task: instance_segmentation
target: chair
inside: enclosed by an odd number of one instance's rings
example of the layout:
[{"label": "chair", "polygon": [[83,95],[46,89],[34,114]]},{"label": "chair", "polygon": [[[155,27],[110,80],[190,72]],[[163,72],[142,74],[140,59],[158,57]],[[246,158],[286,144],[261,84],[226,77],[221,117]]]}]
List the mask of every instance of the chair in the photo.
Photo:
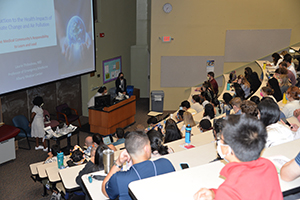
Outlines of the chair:
[{"label": "chair", "polygon": [[52,120],[50,119],[50,115],[48,111],[47,110],[43,110],[44,122],[45,127],[50,126],[52,127],[50,128],[54,128],[58,126],[59,124],[60,123],[56,120]]},{"label": "chair", "polygon": [[[79,127],[81,127],[81,124],[77,110],[73,108],[70,108],[67,104],[67,102],[56,107],[57,115],[57,120],[61,122],[65,122],[68,125],[73,122],[77,120],[78,120],[79,124]],[[71,110],[72,110],[76,113],[74,114],[72,114]]]},{"label": "chair", "polygon": [[20,147],[18,148],[30,150],[31,148],[29,141],[29,137],[31,137],[31,128],[29,126],[29,122],[27,118],[23,115],[18,115],[13,118],[12,121],[15,127],[20,129],[21,130],[18,136],[22,137],[26,137],[27,142],[28,144],[28,148]]}]

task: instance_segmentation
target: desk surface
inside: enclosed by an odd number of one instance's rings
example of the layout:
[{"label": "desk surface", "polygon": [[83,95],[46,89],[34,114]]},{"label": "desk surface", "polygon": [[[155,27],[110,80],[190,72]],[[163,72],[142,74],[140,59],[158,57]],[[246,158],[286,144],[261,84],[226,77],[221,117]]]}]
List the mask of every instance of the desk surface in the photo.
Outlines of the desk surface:
[{"label": "desk surface", "polygon": [[[137,199],[149,200],[156,199],[193,199],[193,195],[202,187],[211,188],[217,188],[224,180],[219,177],[219,172],[224,166],[224,164],[218,161],[216,162],[207,164],[180,171],[154,177],[133,182],[129,184],[129,188],[134,194]],[[279,145],[267,149],[262,153],[263,157],[268,157],[278,155],[283,155],[289,158],[294,158],[299,151],[300,139],[290,142]],[[300,179],[296,179],[295,181],[289,182],[280,181],[281,188],[283,192],[300,186]],[[156,187],[155,193],[147,189],[149,185],[155,185]],[[172,192],[165,193],[169,190],[174,191]]]},{"label": "desk surface", "polygon": [[66,190],[70,190],[79,187],[79,186],[76,182],[76,180],[75,180],[79,172],[84,168],[85,164],[80,165],[76,166],[75,166],[59,170],[59,174]]},{"label": "desk surface", "polygon": [[91,184],[88,180],[88,176],[92,175],[90,174],[97,175],[106,175],[103,170],[101,171],[95,172],[81,176],[83,177],[81,178],[88,191],[90,195],[93,200],[103,200],[108,199],[108,198],[104,196],[101,190],[102,184],[103,181],[100,181],[93,179],[93,181]]}]

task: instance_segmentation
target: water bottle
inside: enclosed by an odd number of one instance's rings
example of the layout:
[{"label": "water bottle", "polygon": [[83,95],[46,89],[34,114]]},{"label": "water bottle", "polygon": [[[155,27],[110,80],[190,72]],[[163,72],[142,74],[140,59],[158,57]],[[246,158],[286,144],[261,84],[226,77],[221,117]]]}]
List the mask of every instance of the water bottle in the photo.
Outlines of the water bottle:
[{"label": "water bottle", "polygon": [[185,138],[185,142],[186,144],[190,144],[191,142],[191,127],[189,123],[186,127]]},{"label": "water bottle", "polygon": [[59,169],[63,169],[64,167],[64,155],[62,151],[61,153],[57,153],[57,161],[58,167]]}]

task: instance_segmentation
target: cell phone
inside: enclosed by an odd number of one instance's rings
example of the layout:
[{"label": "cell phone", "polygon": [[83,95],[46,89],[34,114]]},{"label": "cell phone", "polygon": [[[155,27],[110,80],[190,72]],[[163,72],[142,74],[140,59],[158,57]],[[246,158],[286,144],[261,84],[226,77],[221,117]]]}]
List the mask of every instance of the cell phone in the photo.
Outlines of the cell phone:
[{"label": "cell phone", "polygon": [[181,169],[185,169],[189,168],[189,165],[186,163],[180,163],[180,165]]},{"label": "cell phone", "polygon": [[282,118],[282,121],[287,125],[290,127],[292,125],[285,119],[287,118]]}]

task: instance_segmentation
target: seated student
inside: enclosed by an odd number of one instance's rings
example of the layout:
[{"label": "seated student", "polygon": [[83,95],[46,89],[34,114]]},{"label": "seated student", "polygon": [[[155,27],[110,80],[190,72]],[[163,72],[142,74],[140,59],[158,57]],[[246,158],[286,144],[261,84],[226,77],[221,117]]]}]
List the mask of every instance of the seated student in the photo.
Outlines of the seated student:
[{"label": "seated student", "polygon": [[231,104],[230,106],[230,101],[232,100],[232,96],[228,93],[227,92],[223,94],[223,101],[222,106],[221,106],[224,113],[226,113],[226,115],[229,115],[232,108]]},{"label": "seated student", "polygon": [[242,103],[242,100],[238,97],[233,98],[230,102],[231,106],[232,106],[233,114],[238,115],[242,114],[241,113],[241,109],[240,107]]},{"label": "seated student", "polygon": [[72,152],[71,150],[70,158],[71,159],[67,161],[67,165],[70,167],[80,165],[86,163],[87,161],[84,156],[84,152],[79,148],[75,148]]},{"label": "seated student", "polygon": [[279,64],[283,61],[283,58],[276,52],[272,54],[273,63],[272,61],[271,66],[275,67],[276,69],[279,68]]},{"label": "seated student", "polygon": [[90,152],[93,146],[93,141],[92,136],[87,136],[85,139],[85,145],[87,148],[88,149],[84,150],[84,153],[88,156],[90,156]]},{"label": "seated student", "polygon": [[106,149],[108,149],[108,147],[103,145],[101,145],[96,148],[97,147],[93,147],[91,151],[91,157],[90,161],[87,162],[85,166],[79,173],[75,180],[76,180],[76,182],[81,188],[85,195],[85,199],[88,200],[90,200],[91,199],[81,178],[83,175],[98,171],[102,170],[104,169],[103,160],[103,151]]},{"label": "seated student", "polygon": [[[125,144],[125,150],[121,152],[115,163],[112,167],[110,171],[104,180],[102,184],[102,191],[105,196],[111,199],[115,199],[119,196],[119,200],[131,199],[128,192],[128,185],[133,181],[142,179],[163,174],[175,171],[173,166],[170,161],[164,158],[161,158],[154,161],[150,161],[151,155],[151,149],[150,142],[147,135],[141,132],[132,132],[126,137]],[[125,171],[120,171],[122,166],[125,162],[131,160],[133,164],[129,170]]]},{"label": "seated student", "polygon": [[257,106],[260,102],[260,98],[257,96],[252,96],[250,99],[250,101],[254,102]]},{"label": "seated student", "polygon": [[[295,158],[284,164],[282,168],[280,170],[280,176],[282,180],[288,182],[292,181],[296,179],[300,176],[300,153],[298,153],[298,154]],[[296,194],[289,195],[284,197],[285,200],[291,200],[300,199],[300,193],[296,193]]]},{"label": "seated student", "polygon": [[212,100],[212,104],[214,108],[215,116],[216,117],[221,116],[219,115],[223,114],[223,111],[222,111],[220,103],[218,99],[217,98],[213,98]]},{"label": "seated student", "polygon": [[96,94],[90,99],[87,105],[89,106],[87,107],[93,107],[95,104],[95,97],[102,96],[107,94],[107,88],[105,86],[101,86],[98,90]]},{"label": "seated student", "polygon": [[174,141],[182,138],[182,134],[177,125],[175,121],[171,119],[168,119],[166,122],[164,132],[165,132],[164,143],[166,143]]},{"label": "seated student", "polygon": [[192,102],[193,104],[191,106],[192,109],[196,110],[197,113],[201,112],[203,110],[203,106],[201,104],[200,100],[201,100],[199,95],[193,95],[192,98]]},{"label": "seated student", "polygon": [[117,145],[122,144],[125,142],[125,136],[124,129],[122,128],[117,128],[115,134],[116,138],[117,136],[117,141],[113,143],[111,144],[115,146]]},{"label": "seated student", "polygon": [[245,94],[244,91],[239,84],[235,83],[233,84],[234,90],[235,92],[234,97],[238,97],[242,100],[246,99],[245,98]]},{"label": "seated student", "polygon": [[184,126],[187,126],[188,124],[192,127],[196,125],[196,124],[191,113],[187,112],[184,112],[183,115]]},{"label": "seated student", "polygon": [[193,115],[197,114],[197,111],[191,108],[190,103],[186,100],[182,102],[181,103],[180,108],[181,106],[183,110],[189,112]]},{"label": "seated student", "polygon": [[[145,126],[141,124],[137,124],[135,131],[139,131],[144,132],[145,128]],[[125,137],[124,136],[124,138],[125,138]]]},{"label": "seated student", "polygon": [[[93,137],[92,135],[93,142],[95,146],[104,145],[105,145],[103,141],[103,140],[102,136],[98,133],[94,133]],[[117,150],[114,145],[110,144],[108,145],[107,146],[107,147],[114,151],[118,151]]]},{"label": "seated student", "polygon": [[262,96],[262,100],[263,99],[267,97],[271,98],[275,101],[273,102],[277,102],[277,101],[273,95],[274,94],[274,90],[272,88],[265,86],[266,87],[262,87],[261,90],[260,95]]},{"label": "seated student", "polygon": [[175,117],[178,122],[184,121],[183,120],[183,114],[186,112],[183,110],[179,110],[177,113],[177,115]]},{"label": "seated student", "polygon": [[250,84],[250,91],[252,92],[256,92],[259,87],[260,87],[261,83],[261,82],[256,72],[253,72],[251,68],[250,67],[246,67],[245,70],[244,75],[245,73],[245,77]]},{"label": "seated student", "polygon": [[168,147],[163,145],[163,138],[160,132],[159,132],[155,130],[150,130],[147,134],[150,141],[151,151],[151,158],[156,157],[157,157],[171,153],[173,153],[174,152],[172,148]]},{"label": "seated student", "polygon": [[151,117],[147,120],[148,128],[150,131],[158,122],[158,121],[156,117],[153,116]]},{"label": "seated student", "polygon": [[244,100],[241,105],[241,112],[255,117],[257,118],[258,112],[257,106],[253,101],[245,100]]},{"label": "seated student", "polygon": [[289,88],[288,89],[286,93],[286,97],[289,101],[282,109],[282,111],[286,117],[287,118],[289,118],[293,116],[294,109],[295,110],[300,108],[300,96],[299,98],[300,93],[300,89],[298,87],[294,86],[293,86]]},{"label": "seated student", "polygon": [[[263,124],[258,120],[250,116],[244,115],[229,115],[225,123],[225,126],[222,131],[220,140],[218,142],[218,147],[217,149],[220,156],[230,162],[224,166],[220,173],[221,176],[226,177],[225,181],[220,185],[218,189],[211,189],[201,188],[194,196],[194,200],[207,199],[223,200],[236,199],[262,199],[283,200],[282,194],[276,169],[272,162],[267,159],[260,157],[261,151],[264,149],[266,141],[267,133]],[[255,185],[255,191],[252,189]]]},{"label": "seated student", "polygon": [[203,118],[204,119],[208,119],[210,120],[214,118],[215,117],[215,113],[214,108],[212,104],[207,104],[204,109]]},{"label": "seated student", "polygon": [[292,86],[292,85],[289,80],[288,76],[284,74],[280,74],[278,80],[280,89],[282,94],[286,93],[287,89]]},{"label": "seated student", "polygon": [[237,79],[237,83],[240,85],[243,90],[245,95],[244,94],[244,99],[246,99],[250,94],[250,84],[245,77],[241,74],[242,75],[239,75]]},{"label": "seated student", "polygon": [[57,154],[61,152],[59,145],[55,144],[53,145],[52,146],[50,150],[50,152],[48,152],[48,156],[44,162],[44,164],[55,162],[57,162]]},{"label": "seated student", "polygon": [[278,102],[282,100],[283,94],[282,95],[281,91],[278,81],[274,76],[273,78],[272,78],[268,80],[268,85],[267,83],[268,87],[269,87],[275,92],[272,94],[273,96],[276,100]]},{"label": "seated student", "polygon": [[207,95],[205,92],[201,92],[200,96],[199,94],[200,98],[200,103],[203,107],[204,109],[205,105],[209,104],[211,100]]},{"label": "seated student", "polygon": [[199,127],[201,132],[205,132],[210,130],[213,129],[211,124],[210,120],[206,119],[202,119],[199,123]]},{"label": "seated student", "polygon": [[259,105],[258,103],[258,108],[259,112],[258,117],[262,123],[266,126],[266,128],[268,135],[266,145],[266,147],[270,147],[273,146],[287,142],[294,140],[296,136],[290,129],[290,128],[286,126],[281,123],[279,123],[280,115],[280,111],[278,105],[272,99],[268,98],[265,98],[267,99],[261,101]]},{"label": "seated student", "polygon": [[214,119],[213,124],[213,131],[214,137],[216,141],[219,140],[220,136],[219,136],[224,126],[225,120],[226,119],[220,118],[216,119]]},{"label": "seated student", "polygon": [[292,61],[292,56],[290,54],[286,54],[285,56],[284,54],[284,61],[285,61],[287,65],[287,69],[290,70],[294,75],[296,79],[297,77],[297,76],[294,64]]},{"label": "seated student", "polygon": [[294,86],[295,86],[297,82],[296,79],[298,77],[295,77],[294,73],[291,71],[287,69],[287,64],[285,61],[281,62],[279,66],[281,67],[275,71],[275,75],[277,73],[281,75],[287,75],[293,87]]}]

